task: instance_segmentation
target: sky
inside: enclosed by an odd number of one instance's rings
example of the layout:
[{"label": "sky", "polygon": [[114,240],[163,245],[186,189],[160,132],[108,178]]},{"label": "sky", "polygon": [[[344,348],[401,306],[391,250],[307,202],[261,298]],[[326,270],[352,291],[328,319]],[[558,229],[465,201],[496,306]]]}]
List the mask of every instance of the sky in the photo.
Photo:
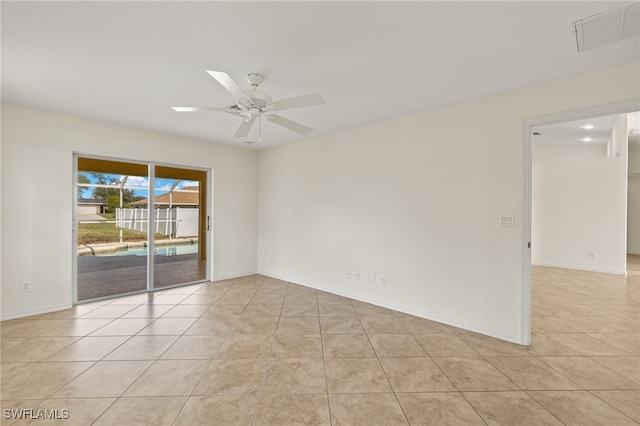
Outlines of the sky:
[{"label": "sky", "polygon": [[[143,188],[147,188],[149,184],[149,180],[148,177],[136,176],[129,176],[124,187],[127,189],[133,189],[135,195],[139,196],[148,197],[148,190]],[[156,195],[168,192],[173,184],[175,183],[175,179],[171,179],[155,178],[155,191]],[[181,180],[175,188],[178,189],[194,186],[198,186],[198,181],[191,181]],[[110,174],[103,174],[109,179],[114,178],[121,182],[124,177],[122,175]],[[83,198],[91,198],[92,188],[85,188],[82,193]],[[84,173],[92,183],[96,183],[97,181],[95,177],[88,173]]]}]

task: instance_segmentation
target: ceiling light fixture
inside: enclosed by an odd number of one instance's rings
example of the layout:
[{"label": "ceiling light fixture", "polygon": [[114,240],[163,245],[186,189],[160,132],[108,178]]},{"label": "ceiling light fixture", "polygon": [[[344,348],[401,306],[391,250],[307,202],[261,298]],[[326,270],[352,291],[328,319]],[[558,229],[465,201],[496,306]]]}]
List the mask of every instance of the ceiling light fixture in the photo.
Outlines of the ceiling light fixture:
[{"label": "ceiling light fixture", "polygon": [[591,142],[594,140],[590,137],[586,137],[582,139],[580,139],[584,142]]},{"label": "ceiling light fixture", "polygon": [[581,127],[584,129],[590,130],[595,129],[596,126],[592,124],[587,124]]}]

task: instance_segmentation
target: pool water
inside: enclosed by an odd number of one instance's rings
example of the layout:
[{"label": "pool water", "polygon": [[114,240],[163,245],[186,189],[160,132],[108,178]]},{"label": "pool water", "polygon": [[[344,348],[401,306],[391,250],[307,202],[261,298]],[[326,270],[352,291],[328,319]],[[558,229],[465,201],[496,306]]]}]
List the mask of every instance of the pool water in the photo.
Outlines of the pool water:
[{"label": "pool water", "polygon": [[[154,254],[160,256],[172,256],[190,254],[198,253],[198,244],[182,244],[180,245],[164,245],[155,247]],[[102,256],[148,256],[148,247],[141,247],[139,248],[133,248],[113,253],[98,254]]]}]

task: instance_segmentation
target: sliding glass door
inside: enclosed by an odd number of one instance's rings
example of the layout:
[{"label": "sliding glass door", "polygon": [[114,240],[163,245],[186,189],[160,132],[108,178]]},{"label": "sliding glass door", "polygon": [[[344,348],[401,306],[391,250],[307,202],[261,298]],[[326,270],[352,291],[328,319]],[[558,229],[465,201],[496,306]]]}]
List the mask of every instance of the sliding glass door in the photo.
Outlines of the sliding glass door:
[{"label": "sliding glass door", "polygon": [[202,212],[206,213],[206,173],[202,171],[162,166],[156,166],[154,170],[154,193],[153,208],[156,231],[154,235],[154,270],[153,275],[154,289],[205,280],[206,276],[206,227]]},{"label": "sliding glass door", "polygon": [[207,171],[179,168],[161,165],[77,156],[75,211],[75,225],[76,254],[75,301],[79,302],[203,281],[207,279]]}]

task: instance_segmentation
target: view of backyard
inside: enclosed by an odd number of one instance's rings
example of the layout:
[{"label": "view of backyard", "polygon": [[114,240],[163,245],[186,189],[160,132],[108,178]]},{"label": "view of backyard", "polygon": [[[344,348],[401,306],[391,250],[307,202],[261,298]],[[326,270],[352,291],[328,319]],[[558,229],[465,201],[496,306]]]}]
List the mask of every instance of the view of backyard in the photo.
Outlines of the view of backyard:
[{"label": "view of backyard", "polygon": [[[122,230],[122,241],[130,242],[147,241],[147,236],[146,232],[117,227],[115,223],[115,213],[106,213],[98,215],[104,218],[104,221],[86,221],[78,223],[77,241],[79,246],[92,244],[115,243],[120,242],[120,234]],[[169,237],[161,234],[155,234],[155,239],[164,239]]]},{"label": "view of backyard", "polygon": [[[150,222],[148,180],[145,176],[130,176],[97,172],[78,171],[78,219],[77,240],[78,246],[101,244],[147,241],[147,226],[153,227],[156,241],[188,236],[197,238],[197,208],[199,204],[197,182],[175,179],[159,179],[156,183],[163,192],[154,198],[156,205],[154,212],[155,219]],[[195,219],[196,229],[192,228]],[[194,209],[185,213],[185,209]]]},{"label": "view of backyard", "polygon": [[[77,243],[77,301],[84,301],[122,294],[140,292],[204,280],[207,274],[205,253],[198,239],[201,232],[200,190],[205,175],[199,172],[159,166],[155,167],[155,177],[151,182],[146,174],[147,166],[107,160],[78,158],[76,213],[77,217],[76,239]],[[154,236],[150,243],[148,232],[152,232]]]}]

